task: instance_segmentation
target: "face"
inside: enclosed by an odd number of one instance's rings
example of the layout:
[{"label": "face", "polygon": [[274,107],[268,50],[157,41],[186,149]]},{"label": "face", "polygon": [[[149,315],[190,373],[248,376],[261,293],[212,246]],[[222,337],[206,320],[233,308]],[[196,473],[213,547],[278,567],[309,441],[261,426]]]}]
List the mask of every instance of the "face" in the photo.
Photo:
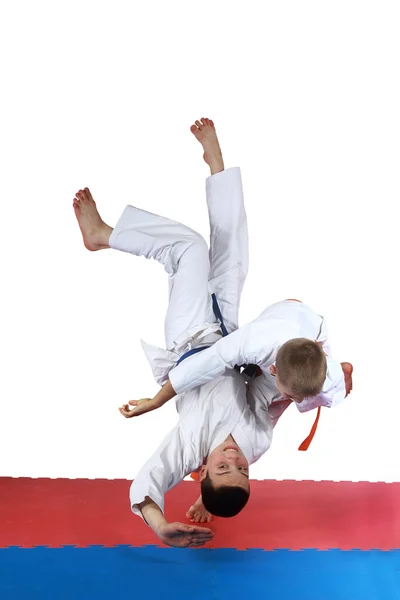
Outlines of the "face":
[{"label": "face", "polygon": [[225,486],[237,486],[249,491],[249,467],[248,462],[244,455],[238,446],[231,441],[226,441],[213,450],[209,456],[206,465],[203,466],[200,472],[200,481],[204,479],[208,473],[213,483],[214,487]]},{"label": "face", "polygon": [[301,398],[294,395],[287,389],[282,385],[279,379],[279,376],[274,365],[271,365],[270,369],[271,375],[275,376],[275,380],[276,386],[278,390],[284,398],[285,399],[290,399],[297,403],[301,403],[302,402],[304,398]]}]

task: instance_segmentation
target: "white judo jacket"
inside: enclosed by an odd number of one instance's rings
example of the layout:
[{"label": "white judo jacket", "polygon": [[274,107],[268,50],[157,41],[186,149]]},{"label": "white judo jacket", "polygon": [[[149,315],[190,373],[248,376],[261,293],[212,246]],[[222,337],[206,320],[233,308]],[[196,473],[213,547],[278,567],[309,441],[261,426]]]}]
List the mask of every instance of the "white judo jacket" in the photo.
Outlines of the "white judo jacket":
[{"label": "white judo jacket", "polygon": [[[152,346],[142,341],[143,348],[150,364],[157,382],[162,386],[169,378],[177,395],[197,387],[201,386],[233,369],[236,365],[257,364],[263,372],[262,384],[265,389],[272,418],[275,425],[280,415],[272,404],[277,401],[282,409],[283,401],[288,399],[281,395],[275,385],[275,378],[270,374],[269,367],[275,364],[276,356],[281,346],[290,339],[302,337],[320,342],[327,357],[327,375],[322,391],[318,396],[305,398],[301,403],[295,403],[299,412],[306,412],[318,407],[333,407],[343,400],[346,394],[344,376],[340,363],[332,358],[329,344],[325,319],[303,303],[290,300],[285,300],[267,307],[257,319],[224,337],[218,328],[217,324],[200,327],[184,334],[181,339],[186,343],[173,352]],[[188,348],[187,339],[191,340],[194,347],[197,341],[202,342],[209,331],[219,334],[219,339],[211,347],[191,356],[175,367],[180,351]],[[292,403],[289,400],[285,408]]]}]

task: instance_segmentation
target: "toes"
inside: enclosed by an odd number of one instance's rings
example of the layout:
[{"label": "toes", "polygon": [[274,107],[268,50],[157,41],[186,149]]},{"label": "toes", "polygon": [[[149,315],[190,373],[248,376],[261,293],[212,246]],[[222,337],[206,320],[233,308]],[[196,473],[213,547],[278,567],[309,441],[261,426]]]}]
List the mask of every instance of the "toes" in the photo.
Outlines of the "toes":
[{"label": "toes", "polygon": [[196,133],[198,131],[198,127],[196,125],[192,125],[190,128],[190,129],[192,133]]},{"label": "toes", "polygon": [[214,127],[214,123],[211,119],[210,121],[210,125],[213,127]]},{"label": "toes", "polygon": [[83,202],[87,202],[93,199],[90,192],[88,188],[84,188],[82,191],[82,189],[77,192],[76,197],[78,201]]},{"label": "toes", "polygon": [[87,197],[90,201],[94,202],[93,196],[92,195],[89,189],[89,188],[86,187],[84,191],[85,191]]},{"label": "toes", "polygon": [[202,126],[202,123],[199,122],[201,121],[196,120],[195,123],[200,130]]}]

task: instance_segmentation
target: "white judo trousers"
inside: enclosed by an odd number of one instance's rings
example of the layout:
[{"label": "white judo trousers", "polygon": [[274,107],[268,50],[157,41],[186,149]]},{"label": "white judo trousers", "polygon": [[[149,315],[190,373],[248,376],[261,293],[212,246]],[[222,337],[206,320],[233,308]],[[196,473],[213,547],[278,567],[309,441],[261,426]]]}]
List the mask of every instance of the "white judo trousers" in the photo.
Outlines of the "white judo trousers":
[{"label": "white judo trousers", "polygon": [[234,167],[208,177],[206,181],[206,196],[210,226],[210,248],[199,233],[180,223],[129,205],[125,209],[112,232],[109,242],[111,248],[158,261],[168,274],[169,294],[168,308],[165,320],[165,334],[166,350],[143,343],[144,349],[152,367],[155,378],[162,385],[168,379],[168,373],[179,357],[192,348],[203,345],[208,345],[220,339],[222,332],[213,311],[211,294],[215,292],[228,334],[238,328],[238,314],[241,294],[248,270],[248,241],[247,220],[244,204],[240,168]]}]

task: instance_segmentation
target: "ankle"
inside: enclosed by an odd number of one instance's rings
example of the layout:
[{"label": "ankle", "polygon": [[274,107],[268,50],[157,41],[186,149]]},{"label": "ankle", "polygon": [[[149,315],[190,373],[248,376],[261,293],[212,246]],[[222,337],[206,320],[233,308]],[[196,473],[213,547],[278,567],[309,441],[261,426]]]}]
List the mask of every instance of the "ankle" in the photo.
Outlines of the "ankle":
[{"label": "ankle", "polygon": [[104,223],[103,224],[98,235],[98,242],[101,246],[105,247],[109,247],[109,243],[110,237],[113,231],[113,228]]},{"label": "ankle", "polygon": [[210,168],[211,175],[224,171],[224,162],[222,157],[222,153],[218,156],[212,157],[209,164]]}]

